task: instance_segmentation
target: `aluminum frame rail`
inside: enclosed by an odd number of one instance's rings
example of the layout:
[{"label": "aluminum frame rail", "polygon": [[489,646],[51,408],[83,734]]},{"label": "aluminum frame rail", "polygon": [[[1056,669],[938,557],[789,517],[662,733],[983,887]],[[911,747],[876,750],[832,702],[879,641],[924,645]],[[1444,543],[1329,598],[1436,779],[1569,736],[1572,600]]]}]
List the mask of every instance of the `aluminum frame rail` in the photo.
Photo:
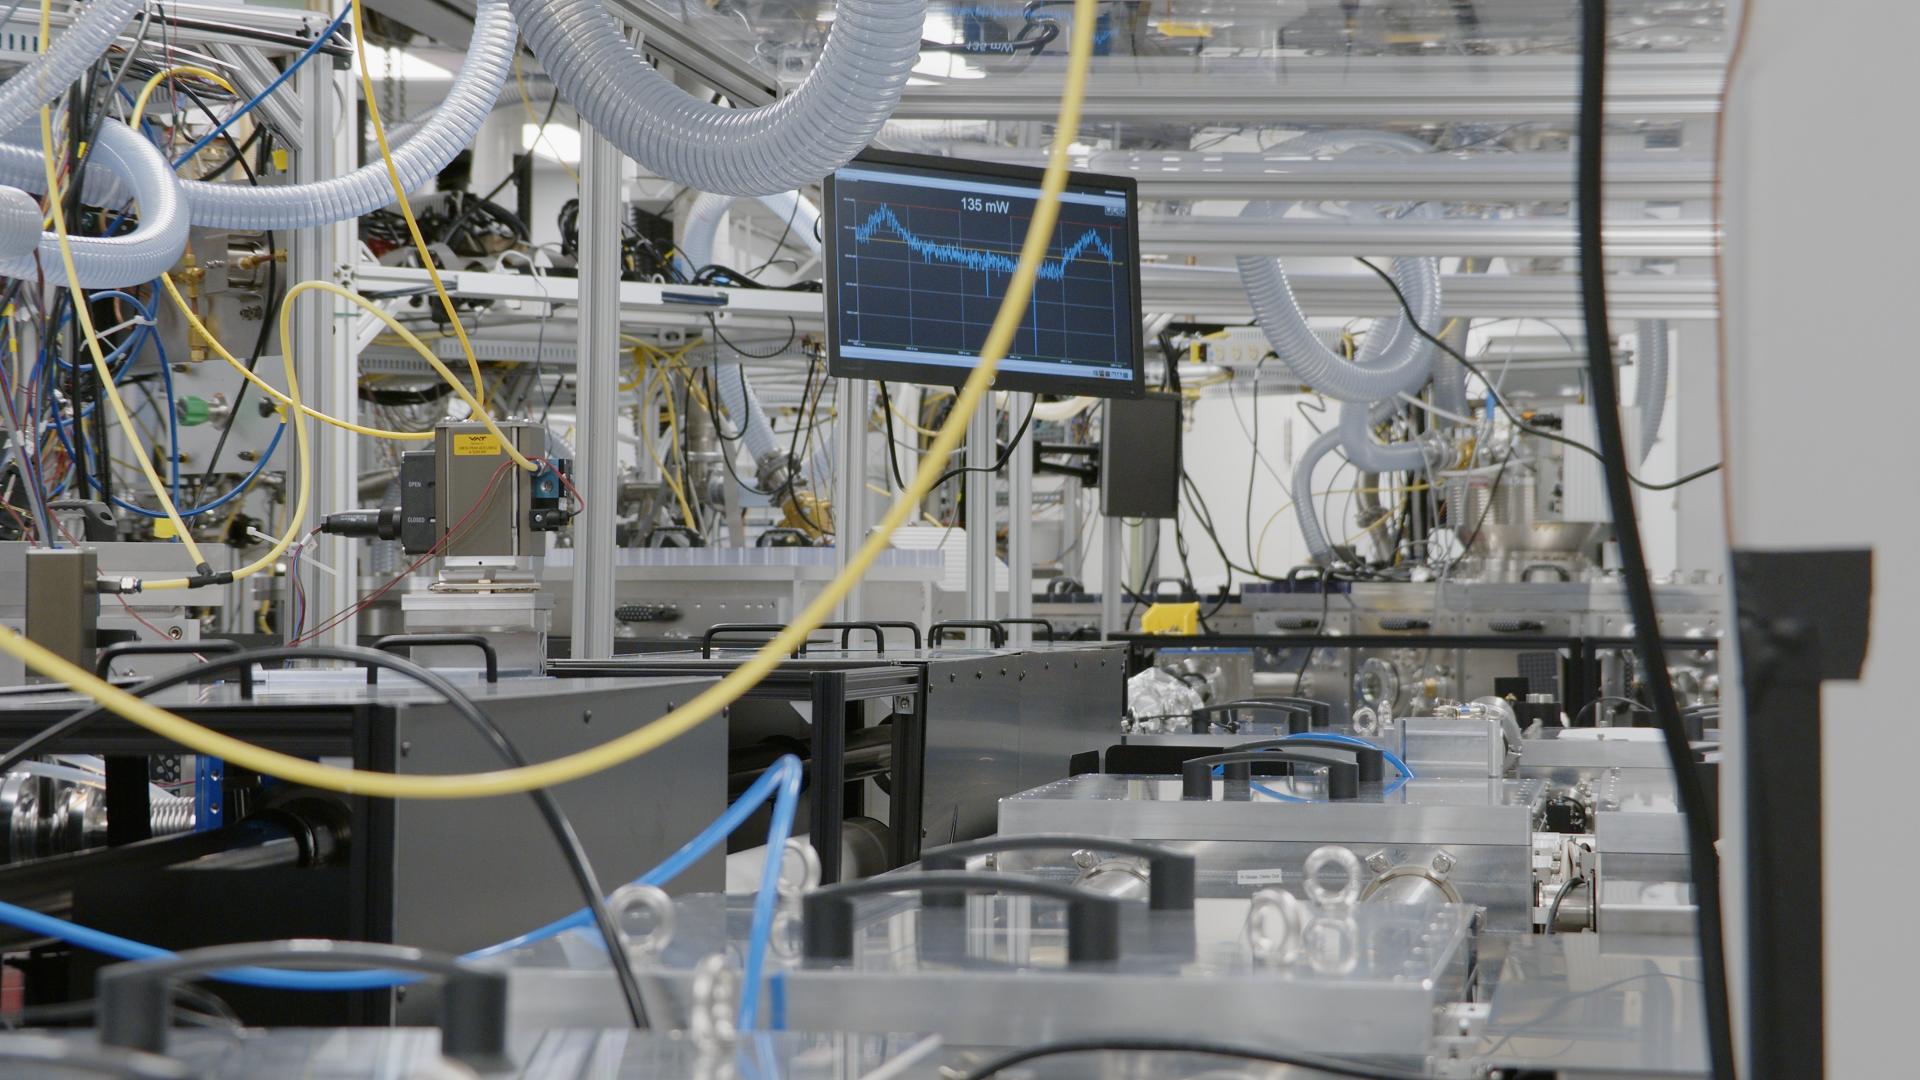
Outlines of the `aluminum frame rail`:
[{"label": "aluminum frame rail", "polygon": [[[1278,125],[1570,121],[1576,112],[1578,57],[1570,55],[1407,57],[1290,56],[1270,59],[1117,57],[1099,64],[1087,84],[1084,122],[1272,123]],[[1726,58],[1718,52],[1610,55],[1606,111],[1618,117],[1685,119],[1717,114]],[[1019,74],[909,83],[894,119],[1053,120],[1065,60],[1041,56]]]},{"label": "aluminum frame rail", "polygon": [[[1248,152],[1141,150],[1103,151],[1073,158],[1074,169],[1136,177],[1142,200],[1257,199],[1288,201],[1339,200],[1390,202],[1419,200],[1452,203],[1571,202],[1575,193],[1571,154],[1491,152],[1325,158],[1286,157]],[[1609,198],[1620,201],[1671,201],[1711,199],[1713,163],[1694,157],[1615,156],[1606,163]],[[1039,166],[1045,165],[1045,152],[970,142],[947,142],[941,147],[957,158]]]}]

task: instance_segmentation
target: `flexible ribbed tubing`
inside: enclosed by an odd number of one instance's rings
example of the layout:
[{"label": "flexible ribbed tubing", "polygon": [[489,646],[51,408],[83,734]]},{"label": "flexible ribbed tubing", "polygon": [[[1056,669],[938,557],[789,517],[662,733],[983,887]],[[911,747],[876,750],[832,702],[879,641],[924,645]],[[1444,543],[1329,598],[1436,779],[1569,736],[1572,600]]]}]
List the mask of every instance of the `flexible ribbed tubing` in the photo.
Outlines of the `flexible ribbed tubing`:
[{"label": "flexible ribbed tubing", "polygon": [[1396,401],[1388,400],[1372,406],[1356,403],[1343,403],[1337,430],[1340,436],[1340,452],[1357,468],[1366,472],[1406,472],[1423,470],[1429,463],[1430,444],[1414,441],[1386,444],[1374,438],[1373,427],[1398,411]]},{"label": "flexible ribbed tubing", "polygon": [[[458,152],[470,144],[495,105],[510,73],[517,44],[517,30],[506,0],[481,0],[476,11],[473,37],[463,63],[444,102],[416,133],[393,151],[394,166],[406,191],[415,190],[437,175]],[[187,181],[181,183],[193,224],[217,228],[253,231],[318,227],[369,213],[393,203],[397,197],[384,162],[375,161],[347,175],[307,184],[256,187],[236,184]]]},{"label": "flexible ribbed tubing", "polygon": [[1341,432],[1336,428],[1325,432],[1315,439],[1297,460],[1292,477],[1293,502],[1296,512],[1296,518],[1311,559],[1322,566],[1329,564],[1332,559],[1331,547],[1324,534],[1313,504],[1311,484],[1315,468],[1326,455],[1337,447],[1341,440]]},{"label": "flexible ribbed tubing", "polygon": [[599,0],[511,0],[529,47],[584,121],[651,172],[703,191],[738,196],[770,195],[814,183],[867,147],[891,113],[917,59],[927,0],[840,0],[829,36],[813,71],[797,89],[771,104],[753,109],[726,109],[695,98],[658,73],[628,43]]},{"label": "flexible ribbed tubing", "polygon": [[[1371,403],[1417,389],[1430,375],[1434,352],[1430,343],[1412,330],[1402,316],[1368,334],[1358,363],[1350,363],[1327,348],[1313,335],[1289,285],[1279,259],[1267,257],[1241,257],[1238,261],[1242,282],[1257,321],[1282,361],[1315,391],[1344,402]],[[1433,259],[1395,259],[1392,273],[1422,327],[1438,329],[1440,294],[1437,264]],[[1429,152],[1431,145],[1406,136],[1370,131],[1338,131],[1297,137],[1276,148],[1277,152],[1305,154],[1336,147],[1368,146],[1398,152]],[[1241,211],[1244,217],[1281,217],[1290,204],[1252,201]],[[1423,204],[1414,211],[1423,215],[1438,212]]]},{"label": "flexible ribbed tubing", "polygon": [[64,93],[103,54],[127,24],[145,6],[145,0],[94,0],[45,52],[0,86],[0,132],[11,132],[31,120],[42,106]]},{"label": "flexible ribbed tubing", "polygon": [[1655,441],[1663,415],[1667,392],[1669,372],[1668,323],[1664,320],[1645,320],[1637,323],[1638,355],[1641,365],[1636,381],[1636,402],[1640,407],[1640,430],[1637,462],[1644,462]]},{"label": "flexible ribbed tubing", "polygon": [[[177,180],[166,158],[154,145],[118,121],[103,121],[91,158],[82,197],[114,182],[92,177],[92,167],[105,168],[138,202],[138,225],[131,234],[111,237],[69,237],[80,286],[89,289],[126,287],[152,281],[178,262],[187,244],[189,225]],[[45,269],[49,281],[65,285],[58,239],[53,232],[40,232],[38,204],[33,204],[33,224],[39,262],[30,254],[0,261],[0,276],[34,279]],[[40,150],[0,143],[0,182],[36,191],[46,188],[44,157]]]},{"label": "flexible ribbed tubing", "polygon": [[[714,380],[727,414],[741,430],[746,445],[756,466],[770,455],[778,457],[783,455],[770,423],[740,363],[723,361],[715,363]],[[688,272],[695,272],[711,264],[719,223],[738,197],[708,192],[701,194],[691,205],[679,248]],[[760,201],[783,220],[792,223],[788,233],[799,237],[811,252],[819,252],[821,244],[815,229],[821,215],[817,207],[795,190],[760,196]]]},{"label": "flexible ribbed tubing", "polygon": [[30,256],[38,246],[42,235],[40,211],[38,201],[26,192],[15,187],[0,187],[0,259],[9,260]]}]

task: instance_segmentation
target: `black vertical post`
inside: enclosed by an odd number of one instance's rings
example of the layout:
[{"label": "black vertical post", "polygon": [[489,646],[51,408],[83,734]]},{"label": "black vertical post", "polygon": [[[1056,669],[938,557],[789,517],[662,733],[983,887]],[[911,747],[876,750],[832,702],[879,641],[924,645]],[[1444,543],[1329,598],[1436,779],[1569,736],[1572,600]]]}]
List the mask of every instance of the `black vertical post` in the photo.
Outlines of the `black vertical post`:
[{"label": "black vertical post", "polygon": [[513,160],[516,194],[516,212],[522,223],[526,225],[530,234],[532,229],[533,199],[533,167],[534,155],[530,152],[513,155]]},{"label": "black vertical post", "polygon": [[1735,552],[1733,562],[1745,707],[1743,740],[1750,1059],[1755,1080],[1818,1078],[1824,1075],[1822,756],[1821,682],[1826,679],[1856,679],[1864,660],[1871,591],[1870,551]]},{"label": "black vertical post", "polygon": [[927,693],[927,665],[913,665],[918,674],[911,712],[903,713],[896,708],[893,718],[893,735],[889,813],[894,842],[894,865],[901,866],[918,860],[923,832],[924,764]]},{"label": "black vertical post", "polygon": [[149,792],[149,759],[144,756],[108,755],[105,761],[108,844],[112,847],[152,838]]},{"label": "black vertical post", "polygon": [[819,858],[822,884],[832,884],[839,880],[841,869],[841,851],[845,774],[844,760],[846,701],[846,677],[843,672],[825,671],[812,673],[811,841]]}]

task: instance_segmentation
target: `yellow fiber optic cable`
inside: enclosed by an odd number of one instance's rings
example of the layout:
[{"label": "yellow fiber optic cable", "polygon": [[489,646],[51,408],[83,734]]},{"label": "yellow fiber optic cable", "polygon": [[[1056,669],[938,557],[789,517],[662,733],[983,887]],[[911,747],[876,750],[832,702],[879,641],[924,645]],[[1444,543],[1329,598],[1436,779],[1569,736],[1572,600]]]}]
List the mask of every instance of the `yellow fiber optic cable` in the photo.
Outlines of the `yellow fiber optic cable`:
[{"label": "yellow fiber optic cable", "polygon": [[[165,483],[158,474],[114,382],[113,372],[107,362],[96,332],[74,260],[57,178],[55,149],[50,108],[44,105],[40,111],[45,170],[56,235],[71,294],[72,308],[86,339],[98,378],[141,468],[196,568],[204,574],[208,565],[170,497]],[[50,0],[42,0],[42,42],[46,40],[47,25],[50,21]],[[75,407],[75,437],[79,438],[79,408]]]},{"label": "yellow fiber optic cable", "polygon": [[17,657],[36,672],[58,679],[131,721],[195,751],[295,783],[372,796],[448,799],[503,795],[562,784],[631,760],[693,729],[754,686],[825,619],[888,546],[890,537],[931,489],[950,453],[955,449],[1015,336],[1056,222],[1059,197],[1067,181],[1066,147],[1078,128],[1097,12],[1097,0],[1076,0],[1069,65],[1052,152],[1017,265],[977,364],[909,487],[901,493],[843,570],[774,640],[716,684],[652,724],[588,750],[529,766],[464,775],[408,776],[332,767],[274,752],[204,728],[112,686],[0,625],[0,650]]},{"label": "yellow fiber optic cable", "polygon": [[189,66],[176,66],[157,73],[148,79],[136,99],[127,125],[137,130],[151,96],[159,84],[164,80],[182,75],[194,76],[213,82],[237,97],[243,97],[223,76],[204,68]]},{"label": "yellow fiber optic cable", "polygon": [[[219,355],[257,388],[284,407],[292,405],[292,399],[247,369],[243,362],[227,350],[191,309],[169,276],[163,275],[160,279],[183,316],[212,348]],[[305,415],[337,427],[373,437],[404,440],[425,440],[433,437],[431,432],[412,432],[390,431],[361,425],[334,417],[300,403],[299,411]],[[384,313],[375,309],[375,313],[384,317]]]},{"label": "yellow fiber optic cable", "polygon": [[[365,52],[365,37],[362,21],[363,0],[351,0],[354,26],[354,41],[359,63],[361,81],[369,116],[387,172],[412,239],[465,353],[476,391],[481,395],[481,403],[475,416],[484,416],[484,385],[473,348],[425,241],[394,163],[371,80]],[[518,464],[531,472],[538,468],[516,452],[510,451]]]}]

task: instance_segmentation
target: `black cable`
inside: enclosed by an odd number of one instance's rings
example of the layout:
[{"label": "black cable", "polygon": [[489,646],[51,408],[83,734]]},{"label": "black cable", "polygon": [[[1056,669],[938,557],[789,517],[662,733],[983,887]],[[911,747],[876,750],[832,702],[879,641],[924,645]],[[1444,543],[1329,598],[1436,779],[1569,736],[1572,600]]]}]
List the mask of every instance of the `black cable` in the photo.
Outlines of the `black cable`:
[{"label": "black cable", "polygon": [[1574,715],[1571,724],[1576,727],[1580,726],[1580,719],[1589,711],[1606,702],[1614,702],[1624,704],[1632,711],[1650,714],[1654,711],[1635,699],[1613,695],[1602,695],[1585,705]]},{"label": "black cable", "polygon": [[1685,816],[1703,970],[1711,1074],[1717,1080],[1736,1080],[1721,906],[1720,881],[1711,810],[1693,756],[1667,665],[1650,577],[1638,525],[1622,425],[1609,336],[1602,227],[1606,0],[1582,0],[1581,77],[1578,119],[1577,178],[1579,262],[1589,369],[1598,431],[1636,645],[1659,725],[1663,731],[1681,808]]},{"label": "black cable", "polygon": [[[392,654],[368,648],[309,645],[293,645],[221,655],[150,679],[127,691],[140,698],[218,671],[250,668],[254,664],[296,659],[328,659],[385,668],[409,676],[445,699],[450,707],[484,736],[499,754],[513,767],[525,767],[527,762],[503,731],[465,694],[439,674]],[[625,950],[620,947],[620,935],[586,853],[569,819],[547,788],[529,790],[555,838],[607,944],[614,970],[636,1027],[649,1027],[638,982]],[[78,711],[21,742],[0,756],[0,775],[110,713],[106,706],[97,704]]]},{"label": "black cable", "polygon": [[[1392,290],[1406,317],[1406,322],[1423,337],[1441,349],[1471,372],[1490,388],[1494,385],[1477,366],[1452,347],[1420,325],[1403,293],[1388,273],[1364,258],[1356,257],[1357,261],[1383,280]],[[1532,435],[1576,449],[1604,463],[1606,459],[1602,451],[1551,432],[1529,425],[1512,411],[1501,394],[1493,393],[1493,400],[1514,426]],[[1670,490],[1719,470],[1723,463],[1716,463],[1669,482],[1658,484],[1650,483],[1628,474],[1629,483],[1645,490]]]},{"label": "black cable", "polygon": [[994,1059],[967,1074],[962,1080],[984,1080],[1016,1065],[1038,1058],[1065,1054],[1107,1051],[1133,1053],[1157,1052],[1198,1054],[1267,1062],[1315,1070],[1329,1075],[1374,1080],[1413,1080],[1426,1074],[1307,1054],[1180,1038],[1125,1037],[1065,1040],[1014,1051]]},{"label": "black cable", "polygon": [[1034,416],[1034,408],[1037,404],[1037,396],[1033,396],[1027,414],[1020,427],[1016,430],[1006,447],[1002,449],[993,465],[986,467],[973,467],[963,466],[950,470],[934,482],[933,489],[946,482],[967,472],[997,473],[1006,466],[1011,456],[1028,429]]},{"label": "black cable", "polygon": [[891,404],[886,381],[882,380],[877,383],[879,390],[879,400],[884,417],[885,427],[888,443],[888,460],[898,489],[904,491],[908,486],[903,477],[895,452],[897,445]]},{"label": "black cable", "polygon": [[1546,933],[1552,935],[1557,933],[1557,921],[1558,913],[1565,898],[1573,888],[1587,880],[1583,877],[1570,877],[1556,892],[1549,908]]},{"label": "black cable", "polygon": [[757,354],[746,352],[727,340],[717,327],[717,322],[712,314],[708,314],[710,327],[719,343],[724,344],[735,353],[742,357],[753,359],[769,359],[779,356],[791,347],[797,337],[797,323],[790,317],[790,336],[784,344],[771,353]]}]

